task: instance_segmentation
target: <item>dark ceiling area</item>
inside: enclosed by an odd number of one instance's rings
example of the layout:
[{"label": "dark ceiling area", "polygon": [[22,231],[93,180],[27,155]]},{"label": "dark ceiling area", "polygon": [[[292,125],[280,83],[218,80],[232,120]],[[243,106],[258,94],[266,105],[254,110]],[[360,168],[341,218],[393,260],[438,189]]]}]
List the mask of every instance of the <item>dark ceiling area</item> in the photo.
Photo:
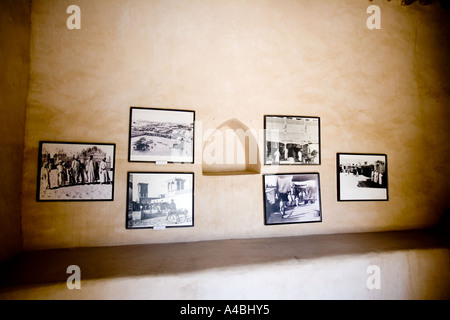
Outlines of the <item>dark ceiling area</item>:
[{"label": "dark ceiling area", "polygon": [[[414,3],[417,3],[424,6],[430,5],[436,2],[440,4],[440,6],[446,10],[449,10],[450,8],[450,0],[401,0],[401,5],[404,6],[408,6]],[[370,3],[373,0],[369,0]],[[389,1],[391,0],[387,0]]]},{"label": "dark ceiling area", "polygon": [[423,6],[429,5],[435,2],[438,2],[444,9],[449,10],[449,5],[450,1],[448,0],[407,0],[402,0],[401,4],[404,6],[407,6],[412,4],[416,2],[420,4],[421,5],[425,5]]}]

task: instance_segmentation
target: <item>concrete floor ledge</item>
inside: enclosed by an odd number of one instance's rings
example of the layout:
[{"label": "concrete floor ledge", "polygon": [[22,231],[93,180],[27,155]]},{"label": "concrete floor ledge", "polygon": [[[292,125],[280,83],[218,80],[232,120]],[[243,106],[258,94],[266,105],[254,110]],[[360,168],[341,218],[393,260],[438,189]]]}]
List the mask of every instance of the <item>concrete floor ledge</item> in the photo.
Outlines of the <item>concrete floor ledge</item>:
[{"label": "concrete floor ledge", "polygon": [[[63,249],[23,252],[0,265],[0,299],[450,299],[450,242],[448,236],[429,230],[299,236],[295,237],[246,239],[159,244]],[[72,265],[79,266],[81,289],[69,289],[67,282],[73,271],[68,273],[67,268]]]}]

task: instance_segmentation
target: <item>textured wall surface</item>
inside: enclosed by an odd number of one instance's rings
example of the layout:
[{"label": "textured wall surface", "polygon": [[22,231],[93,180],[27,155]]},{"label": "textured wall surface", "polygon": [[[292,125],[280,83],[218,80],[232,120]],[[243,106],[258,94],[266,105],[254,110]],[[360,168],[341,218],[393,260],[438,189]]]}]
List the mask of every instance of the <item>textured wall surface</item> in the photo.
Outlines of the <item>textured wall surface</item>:
[{"label": "textured wall surface", "polygon": [[0,261],[7,258],[21,250],[21,222],[20,218],[21,204],[21,181],[23,157],[26,103],[27,99],[29,75],[30,29],[30,17],[31,5],[29,1],[19,1],[9,0],[0,2],[0,125],[0,147],[2,151],[2,158],[0,168],[0,179],[1,183],[0,192]]},{"label": "textured wall surface", "polygon": [[[381,10],[381,30],[369,30],[366,26],[368,1],[327,1],[216,1],[196,0],[184,1],[80,0],[76,3],[81,9],[81,30],[69,30],[66,26],[68,1],[47,1],[35,0],[32,7],[30,91],[26,125],[22,204],[23,242],[26,249],[189,241],[231,238],[268,237],[311,234],[372,231],[423,228],[434,224],[450,205],[449,132],[448,128],[450,92],[446,77],[450,72],[447,41],[450,28],[448,14],[439,5],[402,7],[399,1],[373,1]],[[259,175],[207,176],[202,174],[203,133],[235,118],[255,132],[263,128],[264,114],[316,116],[321,117],[321,142],[322,162],[321,166],[261,167]],[[38,149],[40,140],[116,143],[115,201],[111,202],[71,202],[39,203],[35,201]],[[191,228],[174,228],[163,231],[125,229],[127,171],[191,171],[195,173],[195,226]],[[197,126],[194,164],[157,166],[150,163],[131,163],[127,161],[130,106],[189,109],[196,111]],[[276,172],[320,172],[323,223],[270,226],[263,225],[263,201],[262,174]],[[336,152],[387,153],[389,169],[389,202],[336,202]]]}]

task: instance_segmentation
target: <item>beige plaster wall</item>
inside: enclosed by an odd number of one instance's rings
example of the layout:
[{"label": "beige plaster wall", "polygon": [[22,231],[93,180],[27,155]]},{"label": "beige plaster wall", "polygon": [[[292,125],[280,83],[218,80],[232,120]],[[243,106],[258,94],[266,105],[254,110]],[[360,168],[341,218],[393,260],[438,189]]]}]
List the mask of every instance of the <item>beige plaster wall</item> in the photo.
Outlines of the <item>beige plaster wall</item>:
[{"label": "beige plaster wall", "polygon": [[26,0],[6,0],[0,2],[0,125],[0,147],[2,151],[2,157],[0,169],[0,261],[1,261],[20,251],[22,243],[21,238],[21,222],[20,218],[21,206],[21,183],[23,155],[26,104],[28,91],[29,70],[30,32],[30,22],[31,2]]},{"label": "beige plaster wall", "polygon": [[[433,225],[450,205],[449,192],[449,132],[448,128],[450,92],[446,77],[450,70],[447,41],[450,29],[448,13],[437,5],[401,7],[400,1],[292,1],[190,0],[186,1],[78,0],[76,4],[81,8],[81,30],[68,30],[66,26],[68,1],[47,1],[35,0],[32,7],[30,91],[26,122],[22,206],[23,244],[26,250],[47,248],[189,241],[231,238],[264,237],[422,228]],[[274,168],[261,165],[261,175],[207,176],[202,174],[203,133],[235,118],[251,129],[262,130],[264,114],[317,116],[321,118],[322,165]],[[72,202],[39,203],[35,201],[38,149],[40,140],[116,143],[115,201],[111,202]],[[163,230],[125,230],[126,180],[127,171],[191,171],[195,173],[195,227]],[[197,124],[195,154],[195,164],[158,166],[154,164],[128,162],[129,106],[190,109],[196,111]],[[320,172],[323,223],[270,226],[263,225],[263,202],[262,173],[285,172]],[[336,152],[387,153],[389,169],[389,201],[339,203],[336,199]],[[369,30],[366,26],[367,8],[372,3],[381,8],[381,30]]]}]

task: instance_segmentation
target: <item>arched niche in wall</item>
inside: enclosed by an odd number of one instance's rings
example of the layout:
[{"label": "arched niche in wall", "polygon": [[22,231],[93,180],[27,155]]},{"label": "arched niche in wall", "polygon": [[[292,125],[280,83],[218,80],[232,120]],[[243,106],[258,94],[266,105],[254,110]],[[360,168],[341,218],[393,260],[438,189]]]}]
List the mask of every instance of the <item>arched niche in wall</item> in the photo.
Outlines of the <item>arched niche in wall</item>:
[{"label": "arched niche in wall", "polygon": [[259,174],[261,171],[261,165],[259,157],[259,149],[256,136],[256,131],[249,128],[236,118],[223,122],[219,127],[212,129],[203,147],[202,171],[204,175],[229,175],[252,174]]}]

